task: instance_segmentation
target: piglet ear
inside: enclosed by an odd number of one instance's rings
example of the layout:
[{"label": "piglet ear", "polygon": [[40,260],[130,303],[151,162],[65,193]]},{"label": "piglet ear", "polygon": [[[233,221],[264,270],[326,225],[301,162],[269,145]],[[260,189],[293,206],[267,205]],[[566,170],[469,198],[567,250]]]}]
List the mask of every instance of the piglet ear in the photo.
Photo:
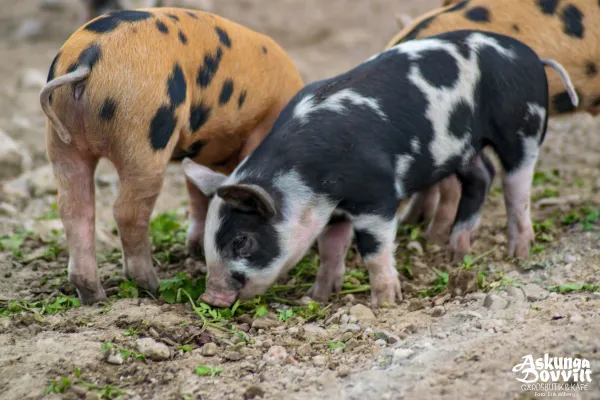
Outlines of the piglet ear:
[{"label": "piglet ear", "polygon": [[273,198],[262,188],[256,185],[250,184],[236,184],[219,187],[216,194],[223,199],[227,204],[236,209],[247,212],[255,212],[260,214],[266,219],[272,219],[276,214],[276,210]]},{"label": "piglet ear", "polygon": [[214,171],[204,166],[198,164],[188,158],[182,159],[182,166],[185,174],[190,181],[201,191],[208,197],[212,196],[228,176]]}]

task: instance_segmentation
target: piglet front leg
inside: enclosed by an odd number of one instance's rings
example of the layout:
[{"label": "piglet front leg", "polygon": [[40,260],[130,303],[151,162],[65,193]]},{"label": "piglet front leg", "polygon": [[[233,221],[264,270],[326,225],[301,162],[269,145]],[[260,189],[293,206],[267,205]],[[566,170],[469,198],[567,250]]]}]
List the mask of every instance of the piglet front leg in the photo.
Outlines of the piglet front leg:
[{"label": "piglet front leg", "polygon": [[352,231],[352,226],[350,221],[342,221],[327,226],[318,239],[318,245],[320,260],[320,265],[315,282],[306,294],[315,300],[324,302],[328,300],[333,292],[338,293],[341,291],[345,269],[345,256],[351,241]]}]

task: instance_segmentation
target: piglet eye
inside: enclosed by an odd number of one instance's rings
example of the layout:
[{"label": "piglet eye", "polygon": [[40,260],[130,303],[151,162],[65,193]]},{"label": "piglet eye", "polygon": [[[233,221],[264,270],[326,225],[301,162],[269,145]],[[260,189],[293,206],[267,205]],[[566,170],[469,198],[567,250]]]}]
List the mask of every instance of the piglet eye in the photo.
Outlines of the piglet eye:
[{"label": "piglet eye", "polygon": [[253,246],[253,239],[248,236],[239,236],[234,239],[233,244],[233,249],[235,253],[241,257],[247,257],[251,254]]}]

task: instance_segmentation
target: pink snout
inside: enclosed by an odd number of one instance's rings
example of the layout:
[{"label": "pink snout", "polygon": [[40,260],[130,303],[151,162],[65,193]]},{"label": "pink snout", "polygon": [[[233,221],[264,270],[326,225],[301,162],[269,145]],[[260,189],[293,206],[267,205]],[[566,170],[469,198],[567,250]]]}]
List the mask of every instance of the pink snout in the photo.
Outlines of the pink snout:
[{"label": "pink snout", "polygon": [[238,296],[238,292],[231,290],[219,290],[208,288],[200,297],[200,301],[204,302],[214,307],[223,308],[227,308],[232,306],[235,302]]}]

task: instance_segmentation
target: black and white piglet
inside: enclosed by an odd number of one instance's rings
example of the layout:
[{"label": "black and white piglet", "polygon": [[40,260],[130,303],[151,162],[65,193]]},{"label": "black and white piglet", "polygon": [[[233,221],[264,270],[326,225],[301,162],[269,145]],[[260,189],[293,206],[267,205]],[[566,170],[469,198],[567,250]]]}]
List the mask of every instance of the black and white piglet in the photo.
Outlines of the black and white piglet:
[{"label": "black and white piglet", "polygon": [[549,66],[558,71],[576,105],[578,100],[567,73],[553,60],[542,60],[526,45],[510,37],[477,31],[456,31],[401,44],[375,56],[344,74],[305,86],[285,107],[265,140],[227,177],[187,160],[183,164],[187,176],[207,195],[216,194],[209,205],[204,242],[208,271],[207,290],[200,299],[215,306],[229,306],[238,298],[247,298],[265,291],[284,273],[294,266],[317,238],[321,264],[317,278],[309,293],[314,299],[325,300],[342,286],[345,254],[354,231],[359,251],[369,271],[373,304],[393,303],[402,296],[394,257],[397,222],[396,212],[401,200],[438,182],[454,172],[462,183],[461,199],[450,242],[456,252],[466,253],[470,246],[471,234],[479,223],[482,206],[493,178],[481,157],[482,148],[489,145],[497,153],[505,171],[503,182],[508,221],[509,254],[527,258],[533,232],[530,217],[530,187],[540,145],[543,141],[547,125],[548,89],[544,66]]}]

